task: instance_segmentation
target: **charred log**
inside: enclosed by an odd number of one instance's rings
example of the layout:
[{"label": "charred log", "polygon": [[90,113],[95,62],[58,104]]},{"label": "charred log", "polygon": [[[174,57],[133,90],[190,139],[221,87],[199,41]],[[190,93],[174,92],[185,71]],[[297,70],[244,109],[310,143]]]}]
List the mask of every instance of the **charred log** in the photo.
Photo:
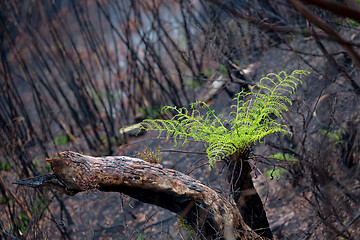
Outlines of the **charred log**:
[{"label": "charred log", "polygon": [[46,160],[51,164],[54,174],[44,175],[24,180],[20,180],[13,183],[35,188],[46,186],[58,189],[68,195],[74,195],[80,192],[90,190],[95,188],[100,191],[113,192],[120,192],[128,195],[141,201],[159,206],[169,210],[182,216],[196,229],[199,229],[204,239],[252,239],[263,239],[250,228],[244,221],[237,207],[232,199],[226,199],[214,190],[198,181],[180,172],[166,168],[159,164],[152,164],[140,159],[123,156],[92,157],[69,151],[60,153],[59,157],[52,158]]},{"label": "charred log", "polygon": [[235,202],[246,224],[258,234],[263,237],[273,239],[273,237],[263,205],[261,199],[254,186],[252,179],[251,173],[252,169],[248,161],[248,153],[246,152],[241,154],[237,153],[231,156],[228,165],[228,170],[227,174],[231,189],[232,194]]}]

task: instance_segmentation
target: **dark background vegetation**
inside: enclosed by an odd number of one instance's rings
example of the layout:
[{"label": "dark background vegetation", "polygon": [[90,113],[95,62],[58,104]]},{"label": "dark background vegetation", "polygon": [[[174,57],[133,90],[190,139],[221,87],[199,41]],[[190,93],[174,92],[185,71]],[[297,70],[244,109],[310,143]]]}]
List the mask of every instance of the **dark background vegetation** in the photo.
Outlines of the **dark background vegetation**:
[{"label": "dark background vegetation", "polygon": [[[15,180],[52,172],[44,160],[68,149],[94,155],[132,155],[146,146],[156,148],[161,144],[164,165],[190,174],[215,187],[222,188],[221,166],[208,173],[203,156],[168,152],[174,146],[152,135],[128,139],[120,134],[119,129],[145,118],[163,117],[160,110],[163,105],[185,106],[196,100],[205,99],[220,114],[241,88],[248,89],[267,73],[305,69],[312,72],[297,92],[293,105],[282,121],[289,126],[294,136],[270,136],[254,148],[253,160],[255,181],[265,203],[270,223],[275,235],[281,239],[359,239],[360,225],[360,179],[359,172],[360,114],[359,0],[330,1],[263,0],[213,1],[158,0],[148,1],[82,0],[47,1],[33,0],[5,0],[0,2],[0,158],[0,239],[184,239],[187,232],[176,227],[176,217],[164,210],[141,203],[119,194],[81,194],[71,198],[46,189],[25,189],[11,184]],[[220,86],[217,94],[207,99],[207,93],[216,86]],[[204,150],[202,145],[191,145],[190,150],[200,152]]]}]

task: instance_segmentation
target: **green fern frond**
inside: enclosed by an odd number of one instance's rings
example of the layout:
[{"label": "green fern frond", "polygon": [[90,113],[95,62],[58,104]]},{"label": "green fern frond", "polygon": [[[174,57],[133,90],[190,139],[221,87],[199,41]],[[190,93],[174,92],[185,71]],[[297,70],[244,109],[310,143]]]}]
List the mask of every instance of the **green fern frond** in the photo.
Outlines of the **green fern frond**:
[{"label": "green fern frond", "polygon": [[[142,122],[141,128],[148,131],[155,131],[159,132],[159,138],[165,131],[167,140],[174,139],[176,145],[178,140],[183,140],[183,145],[190,139],[205,143],[211,169],[216,162],[237,152],[242,152],[248,149],[252,145],[260,141],[267,135],[277,132],[286,133],[290,133],[287,129],[287,125],[282,125],[276,122],[272,117],[282,118],[283,112],[288,111],[288,106],[292,103],[290,97],[302,81],[295,75],[308,75],[310,72],[302,70],[295,70],[289,75],[283,71],[278,74],[270,73],[261,79],[260,83],[253,87],[252,91],[247,93],[242,91],[234,97],[235,104],[231,106],[230,120],[223,120],[221,115],[216,115],[209,105],[203,102],[198,102],[190,104],[190,109],[166,106],[162,109],[164,113],[171,111],[175,115],[169,120],[162,120],[158,119],[154,120],[147,119]],[[204,114],[200,113],[200,108],[204,108],[208,111]]]}]

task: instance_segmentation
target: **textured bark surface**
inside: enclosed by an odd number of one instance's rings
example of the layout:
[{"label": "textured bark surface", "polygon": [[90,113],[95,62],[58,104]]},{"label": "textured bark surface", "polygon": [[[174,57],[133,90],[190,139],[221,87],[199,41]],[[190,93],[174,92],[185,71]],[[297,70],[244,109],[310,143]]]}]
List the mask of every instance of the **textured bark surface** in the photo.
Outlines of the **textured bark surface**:
[{"label": "textured bark surface", "polygon": [[246,152],[245,154],[234,154],[230,159],[228,166],[228,170],[227,174],[229,183],[231,187],[231,191],[235,202],[246,224],[258,234],[261,236],[271,239],[273,239],[273,237],[263,205],[261,199],[254,186],[252,179],[251,172],[252,170],[248,160]]},{"label": "textured bark surface", "polygon": [[174,170],[164,168],[162,165],[149,163],[140,159],[122,156],[93,157],[69,151],[60,153],[59,157],[52,158],[46,160],[51,164],[54,174],[48,174],[29,179],[17,181],[14,183],[30,187],[37,187],[48,186],[55,188],[69,195],[73,195],[79,192],[91,190],[95,188],[101,191],[121,192],[139,200],[143,202],[154,204],[176,213],[184,217],[195,228],[200,230],[204,239],[263,239],[258,235],[244,222],[240,213],[232,199],[226,199],[214,190],[194,179],[184,174]]}]

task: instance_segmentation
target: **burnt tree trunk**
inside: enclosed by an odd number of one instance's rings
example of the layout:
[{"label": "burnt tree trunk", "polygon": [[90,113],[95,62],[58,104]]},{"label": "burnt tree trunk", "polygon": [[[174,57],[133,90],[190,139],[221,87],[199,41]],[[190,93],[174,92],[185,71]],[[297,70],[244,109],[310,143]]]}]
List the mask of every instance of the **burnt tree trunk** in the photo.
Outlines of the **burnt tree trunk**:
[{"label": "burnt tree trunk", "polygon": [[182,216],[196,229],[200,231],[203,239],[263,239],[248,226],[244,221],[233,199],[227,199],[214,190],[198,181],[180,172],[165,168],[159,164],[152,164],[140,159],[122,156],[93,157],[69,151],[60,153],[59,157],[52,158],[46,160],[51,164],[54,174],[48,174],[24,180],[20,180],[13,183],[31,187],[39,187],[46,186],[58,189],[68,195],[74,195],[80,192],[94,189],[95,188],[101,191],[116,192],[120,192],[128,195],[141,201],[159,206],[169,210]]},{"label": "burnt tree trunk", "polygon": [[259,235],[266,238],[273,239],[273,237],[263,205],[261,199],[256,190],[253,183],[251,173],[252,169],[249,163],[248,158],[248,151],[241,153],[236,153],[229,157],[227,174],[228,180],[234,200],[242,216],[245,223]]}]

